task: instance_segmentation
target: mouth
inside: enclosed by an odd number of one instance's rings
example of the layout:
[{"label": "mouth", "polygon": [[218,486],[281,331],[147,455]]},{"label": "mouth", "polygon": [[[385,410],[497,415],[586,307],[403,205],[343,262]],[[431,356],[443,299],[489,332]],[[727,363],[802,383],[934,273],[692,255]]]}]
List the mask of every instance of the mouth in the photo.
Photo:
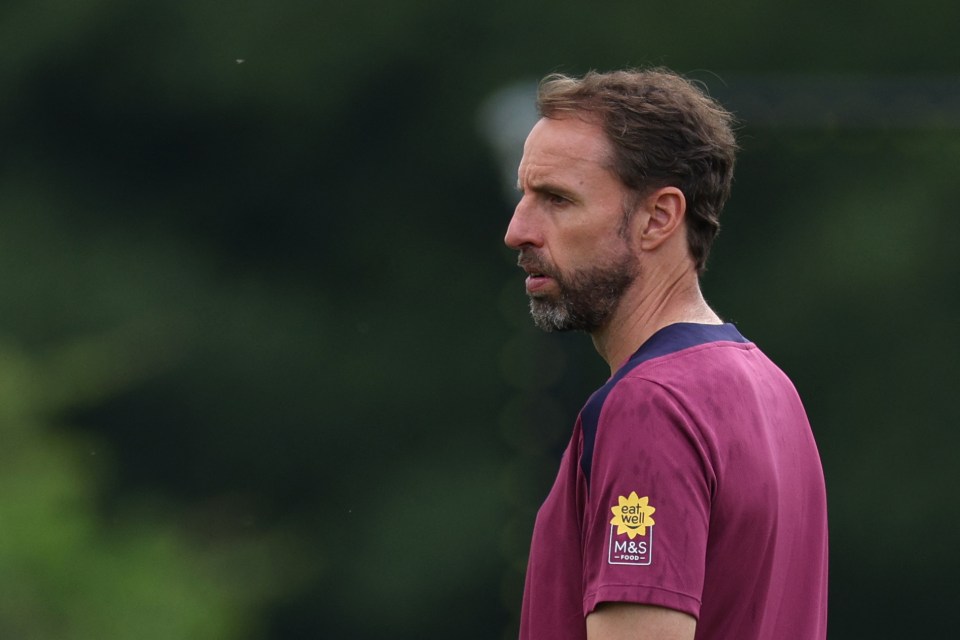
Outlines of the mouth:
[{"label": "mouth", "polygon": [[525,282],[526,291],[528,295],[540,294],[544,288],[549,286],[551,282],[555,279],[544,266],[545,266],[538,256],[529,254],[525,255],[521,255],[518,259],[518,265],[527,275]]},{"label": "mouth", "polygon": [[526,289],[529,295],[539,291],[545,287],[552,281],[551,277],[544,275],[539,275],[529,274],[525,281]]},{"label": "mouth", "polygon": [[535,295],[543,292],[542,290],[550,285],[554,278],[540,268],[533,268],[526,266],[522,266],[527,275],[525,282],[526,291],[528,295]]}]

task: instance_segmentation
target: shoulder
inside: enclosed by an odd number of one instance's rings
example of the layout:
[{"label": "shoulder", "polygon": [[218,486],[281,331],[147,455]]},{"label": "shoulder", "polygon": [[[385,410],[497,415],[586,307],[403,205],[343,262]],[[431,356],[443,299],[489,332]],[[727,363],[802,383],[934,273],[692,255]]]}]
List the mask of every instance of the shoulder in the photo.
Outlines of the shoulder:
[{"label": "shoulder", "polygon": [[699,440],[698,429],[683,398],[677,395],[669,380],[662,381],[642,375],[628,375],[607,384],[592,396],[581,413],[581,423],[583,438],[583,453],[580,464],[588,480],[598,455],[603,459],[635,455],[637,451],[648,449],[654,444],[662,450],[670,447],[672,443],[683,448],[689,448],[692,442]]},{"label": "shoulder", "polygon": [[714,342],[695,346],[629,366],[620,371],[589,399],[586,408],[598,418],[613,407],[621,409],[630,408],[641,411],[666,410],[683,411],[685,406],[699,404],[708,390],[737,383],[737,378],[746,375],[743,363],[762,355],[753,343]]},{"label": "shoulder", "polygon": [[631,433],[641,433],[653,437],[665,430],[688,430],[692,428],[697,398],[686,392],[681,381],[670,376],[664,377],[641,375],[629,375],[618,381],[610,390],[597,417],[597,429],[609,435],[625,430]]}]

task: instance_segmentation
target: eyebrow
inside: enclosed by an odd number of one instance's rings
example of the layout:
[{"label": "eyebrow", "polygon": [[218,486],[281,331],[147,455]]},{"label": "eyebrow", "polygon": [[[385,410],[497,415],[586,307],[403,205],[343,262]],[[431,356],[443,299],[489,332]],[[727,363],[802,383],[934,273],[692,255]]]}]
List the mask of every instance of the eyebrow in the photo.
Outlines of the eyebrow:
[{"label": "eyebrow", "polygon": [[[530,185],[530,191],[537,193],[548,193],[558,195],[572,200],[576,198],[575,194],[568,189],[554,183],[546,182],[535,182]],[[521,193],[525,193],[520,180],[518,179],[516,186],[517,191]]]}]

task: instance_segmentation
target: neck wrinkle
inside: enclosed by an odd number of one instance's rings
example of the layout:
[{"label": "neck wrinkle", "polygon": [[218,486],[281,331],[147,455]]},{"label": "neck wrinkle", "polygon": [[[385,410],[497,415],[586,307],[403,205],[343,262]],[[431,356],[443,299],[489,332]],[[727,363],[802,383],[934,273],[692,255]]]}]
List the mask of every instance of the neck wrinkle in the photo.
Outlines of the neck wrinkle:
[{"label": "neck wrinkle", "polygon": [[687,322],[707,324],[722,324],[722,320],[709,306],[703,298],[696,273],[690,265],[665,273],[658,273],[653,269],[649,275],[642,269],[636,285],[625,294],[609,322],[591,336],[597,351],[610,367],[611,375],[617,371],[644,342],[662,328],[680,322]]}]

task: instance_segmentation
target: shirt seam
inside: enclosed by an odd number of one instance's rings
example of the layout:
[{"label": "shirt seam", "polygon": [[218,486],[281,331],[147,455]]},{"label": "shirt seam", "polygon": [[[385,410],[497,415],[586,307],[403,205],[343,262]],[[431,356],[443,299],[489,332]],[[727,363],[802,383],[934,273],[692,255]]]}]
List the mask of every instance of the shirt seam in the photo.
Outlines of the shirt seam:
[{"label": "shirt seam", "polygon": [[600,590],[606,588],[648,589],[680,596],[691,600],[702,606],[702,599],[684,592],[663,587],[645,584],[627,583],[604,583],[592,591],[584,595],[583,600],[585,602],[596,598]]}]

